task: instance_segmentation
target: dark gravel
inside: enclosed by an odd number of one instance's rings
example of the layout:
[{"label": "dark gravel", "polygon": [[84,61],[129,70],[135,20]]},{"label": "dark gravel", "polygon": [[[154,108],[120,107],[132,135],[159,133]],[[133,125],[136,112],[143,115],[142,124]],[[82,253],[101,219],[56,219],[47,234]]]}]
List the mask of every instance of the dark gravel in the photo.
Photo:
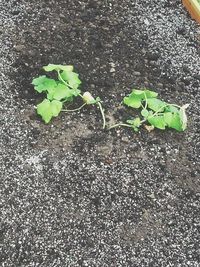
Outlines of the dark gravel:
[{"label": "dark gravel", "polygon": [[[0,97],[0,237],[0,266],[5,267],[74,267],[78,266],[105,267],[200,267],[199,213],[200,203],[200,136],[199,132],[200,112],[200,62],[199,57],[200,29],[196,23],[192,21],[179,0],[104,1],[95,0],[53,1],[38,0],[32,1],[0,0],[0,52],[1,56]],[[83,81],[83,90],[89,90],[103,99],[110,123],[121,120],[128,115],[118,104],[132,87],[148,87],[157,91],[163,99],[182,104],[190,103],[188,130],[184,133],[156,131],[149,133],[143,129],[137,134],[125,129],[119,129],[108,132],[101,130],[101,120],[98,109],[85,109],[81,114],[61,115],[48,125],[44,125],[35,114],[34,105],[40,101],[40,96],[35,93],[30,83],[32,78],[41,73],[41,67],[47,63],[74,64]]]}]

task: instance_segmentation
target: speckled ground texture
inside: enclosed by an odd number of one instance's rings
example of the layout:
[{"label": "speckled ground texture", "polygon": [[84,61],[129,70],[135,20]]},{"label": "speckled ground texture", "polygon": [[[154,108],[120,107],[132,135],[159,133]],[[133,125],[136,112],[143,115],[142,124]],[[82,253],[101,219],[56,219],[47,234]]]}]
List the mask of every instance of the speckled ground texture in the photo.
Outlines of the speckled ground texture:
[{"label": "speckled ground texture", "polygon": [[[40,0],[28,1],[0,0],[0,52],[1,56],[0,99],[0,267],[87,267],[200,267],[200,212],[200,132],[199,128],[200,120],[200,27],[189,16],[179,0],[125,0],[119,1],[79,0]],[[83,82],[82,91],[88,90],[103,99],[108,123],[118,122],[130,116],[126,109],[120,106],[121,99],[134,87],[138,88],[145,87],[156,90],[162,99],[180,104],[191,103],[188,111],[189,123],[187,132],[181,133],[168,130],[164,132],[156,130],[150,133],[143,129],[137,134],[125,129],[119,129],[108,132],[101,129],[101,118],[97,108],[85,108],[82,113],[62,114],[47,126],[36,116],[34,106],[41,100],[41,96],[36,94],[30,84],[32,78],[42,73],[41,67],[47,63],[74,64]]]}]

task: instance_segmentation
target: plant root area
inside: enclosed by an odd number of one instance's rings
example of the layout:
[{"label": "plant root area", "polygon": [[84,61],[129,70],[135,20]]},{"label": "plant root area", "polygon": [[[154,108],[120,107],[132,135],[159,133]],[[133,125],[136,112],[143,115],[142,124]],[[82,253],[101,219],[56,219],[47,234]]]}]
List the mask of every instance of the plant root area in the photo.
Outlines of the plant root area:
[{"label": "plant root area", "polygon": [[[200,209],[200,80],[200,28],[190,17],[179,0],[121,0],[36,0],[32,1],[20,0],[0,0],[0,52],[1,56],[0,69],[0,197],[0,266],[5,267],[172,267],[200,267],[199,231]],[[86,107],[78,113],[63,113],[48,124],[44,124],[36,114],[35,107],[44,97],[34,91],[31,81],[35,77],[44,73],[41,67],[49,63],[74,65],[82,81],[82,91],[90,91],[94,97],[99,96],[103,101],[107,124],[111,125],[135,116],[134,111],[124,108],[120,101],[134,88],[148,88],[159,93],[160,99],[181,105],[190,104],[188,111],[188,129],[184,132],[154,130],[149,133],[144,127],[136,134],[130,129],[119,128],[103,131],[101,115],[97,107]],[[76,108],[81,104],[79,100],[68,109]]]}]

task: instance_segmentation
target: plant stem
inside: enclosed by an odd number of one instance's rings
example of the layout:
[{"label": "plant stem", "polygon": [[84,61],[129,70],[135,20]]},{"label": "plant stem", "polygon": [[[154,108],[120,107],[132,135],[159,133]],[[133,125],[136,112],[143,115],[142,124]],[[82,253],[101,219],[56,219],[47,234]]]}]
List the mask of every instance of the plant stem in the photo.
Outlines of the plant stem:
[{"label": "plant stem", "polygon": [[166,108],[168,106],[173,106],[178,108],[182,108],[178,105],[174,104],[167,104],[163,106],[159,109],[151,116],[149,117],[151,118],[158,114],[161,110],[162,112],[162,109]]},{"label": "plant stem", "polygon": [[[83,100],[83,97],[79,92],[78,96],[80,96]],[[85,102],[85,104],[86,104],[86,103]]]},{"label": "plant stem", "polygon": [[132,128],[132,126],[128,124],[120,123],[113,125],[108,128],[110,131],[110,129],[122,126]]},{"label": "plant stem", "polygon": [[[73,89],[62,77],[60,73],[60,70],[57,71],[58,75],[58,76],[60,79],[66,86],[71,88],[72,89]],[[79,93],[78,95],[83,99],[83,96]]]},{"label": "plant stem", "polygon": [[169,106],[173,106],[179,108],[180,108],[182,107],[176,104],[168,104],[164,107]]},{"label": "plant stem", "polygon": [[145,99],[145,108],[143,109],[147,109],[148,100],[147,99],[146,93],[144,91]]},{"label": "plant stem", "polygon": [[103,122],[103,129],[105,129],[106,123],[104,111],[100,102],[97,102],[98,105],[102,116]]},{"label": "plant stem", "polygon": [[86,104],[85,102],[83,105],[82,105],[78,108],[72,110],[68,110],[66,109],[67,110],[64,109],[61,111],[66,112],[73,112],[81,110]]},{"label": "plant stem", "polygon": [[60,73],[60,70],[57,71],[59,79],[68,87],[70,87],[70,86],[62,77]]}]

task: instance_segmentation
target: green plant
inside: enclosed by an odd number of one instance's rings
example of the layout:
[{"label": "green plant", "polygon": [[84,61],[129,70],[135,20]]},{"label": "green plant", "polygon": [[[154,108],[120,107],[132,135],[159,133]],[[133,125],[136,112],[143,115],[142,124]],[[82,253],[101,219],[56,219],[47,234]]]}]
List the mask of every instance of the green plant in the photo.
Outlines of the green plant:
[{"label": "green plant", "polygon": [[[46,98],[42,102],[37,105],[37,113],[41,116],[45,123],[49,123],[53,117],[57,117],[61,111],[64,112],[72,112],[81,110],[84,106],[89,105],[98,105],[99,109],[100,109],[103,120],[103,128],[105,128],[105,118],[104,111],[102,107],[100,98],[98,96],[96,99],[92,96],[90,92],[86,92],[82,94],[79,88],[81,84],[81,80],[79,79],[79,75],[73,71],[73,66],[69,65],[60,65],[50,64],[42,68],[47,72],[56,71],[57,75],[57,79],[53,79],[43,75],[33,79],[32,84],[34,85],[34,89],[39,93],[46,93]],[[81,97],[84,103],[79,107],[73,110],[63,109],[64,103],[72,103],[76,97]]]},{"label": "green plant", "polygon": [[129,127],[133,129],[134,131],[138,131],[140,127],[143,123],[147,123],[150,125],[145,125],[149,131],[154,129],[154,127],[162,130],[166,129],[166,127],[175,129],[178,131],[184,131],[187,126],[187,122],[186,109],[188,106],[188,104],[181,106],[174,104],[170,104],[163,101],[157,98],[158,94],[156,92],[148,90],[140,90],[134,89],[128,96],[124,97],[123,102],[126,106],[133,108],[140,109],[140,113],[142,117],[135,117],[137,118],[127,120],[126,123],[119,123],[114,125],[109,128],[110,129],[120,126]]}]

